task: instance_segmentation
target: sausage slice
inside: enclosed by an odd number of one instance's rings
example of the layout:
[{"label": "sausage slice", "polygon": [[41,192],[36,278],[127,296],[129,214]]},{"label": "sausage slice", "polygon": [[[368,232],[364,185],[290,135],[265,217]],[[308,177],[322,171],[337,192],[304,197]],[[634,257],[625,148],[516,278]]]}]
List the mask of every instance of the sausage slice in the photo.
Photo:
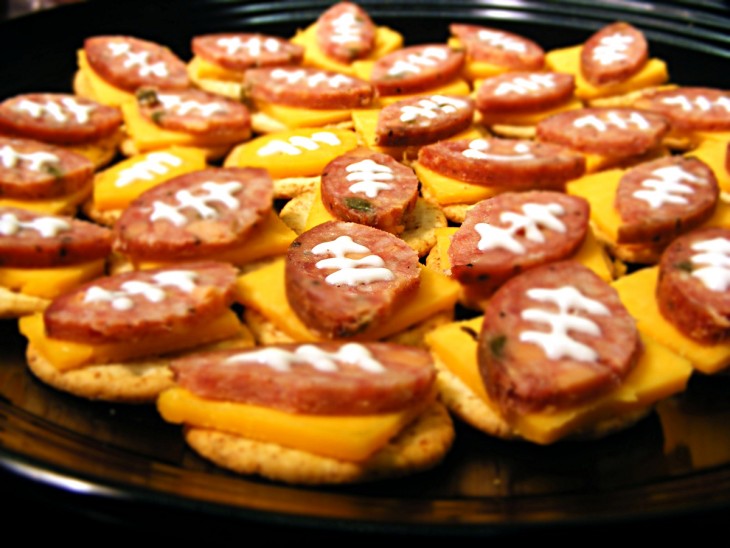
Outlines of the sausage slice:
[{"label": "sausage slice", "polygon": [[423,166],[451,178],[470,183],[518,189],[531,189],[538,188],[561,189],[567,181],[581,176],[585,170],[585,159],[579,154],[559,145],[522,140],[486,138],[471,140],[443,141],[420,148],[418,159]]},{"label": "sausage slice", "polygon": [[543,191],[533,191],[521,193],[504,193],[479,203],[467,213],[465,221],[452,237],[449,252],[452,276],[462,283],[470,284],[477,283],[496,288],[513,275],[546,263],[568,258],[580,247],[587,233],[589,217],[589,205],[584,199],[557,192]]},{"label": "sausage slice", "polygon": [[185,64],[167,48],[156,43],[127,36],[98,36],[85,39],[84,48],[89,64],[94,71],[110,84],[125,91],[133,92],[143,86],[152,86],[164,89],[183,89],[191,87]]},{"label": "sausage slice", "polygon": [[465,58],[464,53],[452,49],[447,46],[439,44],[430,44],[404,48],[391,53],[376,61],[371,74],[371,81],[380,96],[386,96],[419,93],[449,82],[458,76],[464,63]]},{"label": "sausage slice", "polygon": [[22,94],[0,103],[0,133],[56,144],[84,143],[97,140],[111,135],[118,130],[122,122],[121,112],[116,108],[100,104],[92,100],[68,94],[44,93]]},{"label": "sausage slice", "polygon": [[241,244],[253,229],[271,210],[273,199],[273,184],[267,172],[259,168],[211,168],[176,177],[141,194],[122,214],[114,228],[116,250],[138,259],[159,260],[178,260],[209,255]]},{"label": "sausage slice", "polygon": [[537,126],[537,136],[541,140],[566,146],[583,152],[601,154],[612,156],[630,156],[642,154],[659,145],[662,139],[669,132],[669,124],[663,116],[650,112],[626,108],[588,108],[579,110],[562,112],[541,121]]},{"label": "sausage slice", "polygon": [[17,208],[7,207],[0,207],[0,267],[43,268],[70,265],[105,258],[111,250],[111,230],[94,224],[69,217],[45,215]]},{"label": "sausage slice", "polygon": [[622,223],[618,231],[618,243],[665,242],[701,224],[712,216],[719,197],[719,187],[714,174],[708,166],[698,159],[675,156],[641,164],[624,174],[619,183],[615,200],[615,207],[621,217]]},{"label": "sausage slice", "polygon": [[153,337],[157,334],[165,334],[176,328],[199,325],[221,314],[232,304],[237,271],[233,266],[222,263],[184,263],[173,269],[137,271],[96,279],[54,300],[44,312],[44,322],[47,335],[52,338],[89,343],[126,342],[133,344],[135,340]]},{"label": "sausage slice", "polygon": [[243,33],[220,33],[198,36],[193,38],[191,46],[195,55],[209,62],[230,70],[242,72],[250,68],[289,65],[297,65],[301,63],[304,53],[304,48],[279,37],[261,34]]},{"label": "sausage slice", "polygon": [[718,89],[694,87],[682,87],[677,89],[658,91],[640,99],[635,103],[635,107],[652,111],[661,114],[669,119],[673,127],[683,131],[693,131],[697,130],[718,131],[730,130],[730,92]]},{"label": "sausage slice", "polygon": [[318,226],[300,235],[291,245],[286,258],[286,290],[290,305],[306,325],[327,338],[366,336],[368,329],[387,319],[397,307],[417,290],[420,282],[420,269],[417,254],[402,240],[384,231],[358,224],[333,221]]},{"label": "sausage slice", "polygon": [[435,372],[429,352],[424,349],[384,343],[327,343],[301,345],[276,345],[242,351],[234,350],[193,354],[170,363],[180,386],[203,398],[266,406],[292,413],[323,415],[358,415],[395,412],[426,400],[435,380]]},{"label": "sausage slice", "polygon": [[551,406],[564,407],[585,402],[618,386],[634,366],[642,347],[634,321],[621,302],[616,291],[589,269],[573,261],[564,261],[535,268],[508,281],[492,297],[485,312],[482,330],[479,337],[478,356],[480,371],[488,392],[506,414],[539,411]]},{"label": "sausage slice", "polygon": [[661,258],[656,296],[661,314],[688,337],[706,344],[714,344],[726,341],[730,333],[730,230],[723,228],[708,228],[694,231],[678,238],[668,246]]},{"label": "sausage slice", "polygon": [[478,89],[476,97],[476,108],[487,117],[496,115],[512,113],[529,113],[548,109],[566,102],[572,97],[575,86],[573,76],[568,74],[549,72],[511,72],[486,79]]},{"label": "sausage slice", "polygon": [[592,84],[598,86],[622,82],[630,78],[643,68],[648,58],[648,44],[642,32],[628,23],[618,22],[607,26],[600,30],[588,39],[581,50],[581,71],[586,80]]},{"label": "sausage slice", "polygon": [[317,44],[327,56],[344,63],[349,63],[354,60],[366,57],[373,51],[375,44],[376,27],[366,11],[354,3],[348,2],[339,2],[328,9],[317,20],[316,34]]},{"label": "sausage slice", "polygon": [[293,68],[278,67],[274,68],[261,68],[248,70],[243,78],[246,92],[253,100],[297,107],[316,109],[347,109],[364,107],[370,104],[373,96],[373,89],[370,84],[360,79],[335,72],[311,68]]},{"label": "sausage slice", "polygon": [[470,98],[456,96],[430,95],[401,100],[386,106],[379,112],[375,135],[375,143],[381,146],[408,146],[428,144],[451,136],[468,128],[472,122],[474,110],[474,103]]},{"label": "sausage slice", "polygon": [[485,62],[513,70],[523,70],[533,71],[542,69],[544,65],[544,51],[538,44],[522,36],[497,29],[465,24],[452,24],[449,31],[458,38],[466,48],[467,54],[472,60]]},{"label": "sausage slice", "polygon": [[411,169],[387,155],[360,148],[337,158],[326,166],[321,177],[321,190],[322,200],[327,210],[339,220],[359,223],[394,233],[399,233],[404,230],[406,218],[413,211],[418,197],[418,179]]},{"label": "sausage slice", "polygon": [[82,189],[90,184],[93,176],[94,166],[87,158],[62,148],[27,139],[0,137],[0,196],[21,199],[41,199],[66,195]]}]

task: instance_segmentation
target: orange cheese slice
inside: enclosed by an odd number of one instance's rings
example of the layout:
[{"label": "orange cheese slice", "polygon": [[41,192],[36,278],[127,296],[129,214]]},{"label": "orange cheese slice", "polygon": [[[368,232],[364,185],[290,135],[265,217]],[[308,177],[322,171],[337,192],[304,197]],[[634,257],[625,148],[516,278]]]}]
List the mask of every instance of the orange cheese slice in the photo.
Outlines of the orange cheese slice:
[{"label": "orange cheese slice", "polygon": [[187,66],[187,70],[189,75],[193,81],[200,79],[209,79],[226,81],[240,83],[243,77],[243,71],[236,71],[219,66],[204,59],[198,56],[194,56]]},{"label": "orange cheese slice", "polygon": [[137,151],[142,152],[170,147],[174,145],[188,147],[210,148],[230,146],[250,139],[251,132],[249,128],[237,132],[213,133],[205,135],[194,134],[180,131],[174,131],[161,128],[141,115],[136,101],[123,103],[121,106],[127,132],[134,143]]},{"label": "orange cheese slice", "polygon": [[[592,402],[568,408],[521,415],[511,422],[511,426],[519,436],[539,444],[549,444],[572,433],[585,429],[598,422],[650,407],[658,401],[683,390],[692,372],[691,363],[649,337],[642,337],[644,351],[637,364],[618,388]],[[484,318],[480,317],[464,322],[456,322],[439,327],[425,336],[430,349],[450,371],[458,377],[491,409],[497,412],[498,407],[489,397],[480,375],[477,360],[477,339]]]},{"label": "orange cheese slice", "polygon": [[26,268],[0,267],[0,286],[28,295],[44,298],[51,299],[76,287],[84,282],[103,275],[105,266],[105,259],[86,262],[82,264],[48,268]]},{"label": "orange cheese slice", "polygon": [[100,76],[96,74],[90,66],[86,56],[84,50],[77,50],[77,57],[78,65],[93,96],[88,98],[93,99],[103,104],[111,106],[120,106],[125,103],[131,101],[135,101],[135,95],[118,88],[107,82]]},{"label": "orange cheese slice", "polygon": [[257,101],[256,106],[258,110],[283,123],[286,127],[291,129],[300,128],[321,127],[349,121],[352,113],[352,109],[308,109],[297,107]]},{"label": "orange cheese slice", "polygon": [[319,176],[326,165],[335,158],[357,147],[357,137],[354,132],[347,130],[315,128],[303,129],[291,130],[260,137],[236,147],[226,158],[225,167],[258,167],[266,169],[273,179],[293,177]]},{"label": "orange cheese slice", "polygon": [[192,348],[205,344],[243,335],[245,331],[234,312],[227,309],[221,316],[208,320],[202,325],[189,326],[151,337],[115,343],[89,344],[50,338],[46,335],[42,313],[24,317],[19,320],[19,327],[22,334],[27,337],[36,350],[58,369],[62,371],[81,367],[86,365],[119,362],[150,356],[154,356]]},{"label": "orange cheese slice", "polygon": [[697,148],[685,154],[685,156],[697,158],[707,164],[713,171],[717,180],[721,190],[725,192],[730,192],[730,174],[726,167],[726,160],[728,145],[730,141],[730,135],[724,140],[717,140],[711,139],[703,141]]},{"label": "orange cheese slice", "polygon": [[[305,52],[303,64],[348,75],[355,75],[355,71],[352,65],[331,58],[324,53],[319,46],[316,38],[317,24],[315,23],[303,30],[299,30],[290,41],[305,48]],[[374,47],[372,52],[364,59],[369,60],[375,60],[402,47],[403,43],[403,36],[396,31],[384,26],[378,26],[376,30]]]},{"label": "orange cheese slice", "polygon": [[92,183],[85,187],[71,194],[51,198],[28,200],[0,197],[0,207],[12,207],[24,209],[39,213],[74,215],[79,204],[81,204],[92,193]]},{"label": "orange cheese slice", "polygon": [[[324,340],[305,325],[290,306],[286,296],[285,283],[285,260],[281,258],[264,267],[239,277],[237,286],[240,302],[256,310],[262,314],[277,327],[297,341],[304,342]],[[403,303],[384,323],[368,331],[368,340],[377,340],[397,333],[432,316],[438,312],[453,308],[460,288],[457,283],[445,276],[422,266],[419,289],[408,301]]]},{"label": "orange cheese slice", "polygon": [[157,404],[159,412],[166,421],[229,432],[251,439],[268,442],[346,461],[363,461],[383,446],[421,413],[426,406],[422,404],[402,411],[378,415],[346,416],[303,415],[247,404],[203,399],[182,388],[171,388],[160,394]]},{"label": "orange cheese slice", "polygon": [[642,69],[630,78],[623,82],[601,86],[595,86],[587,81],[583,76],[580,62],[582,45],[555,50],[547,53],[545,59],[547,68],[552,71],[566,73],[574,75],[576,87],[575,96],[584,100],[590,100],[605,97],[625,94],[643,88],[660,85],[668,81],[668,74],[666,63],[658,59],[649,59]]},{"label": "orange cheese slice", "polygon": [[424,166],[418,162],[414,162],[412,166],[419,180],[426,189],[425,194],[440,205],[467,204],[472,204],[510,190],[505,187],[487,186],[468,183],[442,175]]},{"label": "orange cheese slice", "polygon": [[129,158],[96,175],[94,182],[94,206],[101,211],[124,209],[142,193],[170,179],[194,171],[201,170],[206,167],[205,154],[202,150],[194,148],[172,147]]},{"label": "orange cheese slice", "polygon": [[653,267],[640,270],[616,280],[612,285],[617,290],[622,301],[631,314],[636,319],[638,328],[643,334],[656,340],[691,362],[696,369],[706,374],[716,373],[726,368],[730,363],[730,344],[726,343],[718,344],[703,344],[693,340],[683,334],[661,314],[655,297],[658,272],[658,267]]}]

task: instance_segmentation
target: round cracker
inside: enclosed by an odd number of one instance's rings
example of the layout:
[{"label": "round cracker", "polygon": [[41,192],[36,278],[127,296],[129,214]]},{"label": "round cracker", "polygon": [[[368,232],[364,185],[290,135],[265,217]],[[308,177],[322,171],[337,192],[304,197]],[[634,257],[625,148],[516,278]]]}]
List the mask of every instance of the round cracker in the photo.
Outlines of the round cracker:
[{"label": "round cracker", "polygon": [[29,368],[34,375],[43,382],[57,389],[83,398],[123,403],[153,403],[160,392],[174,385],[173,372],[167,365],[169,360],[153,359],[132,361],[122,364],[114,364],[94,365],[63,371],[57,369],[30,344],[26,354]]},{"label": "round cracker", "polygon": [[291,198],[282,208],[279,215],[280,219],[292,230],[298,235],[304,232],[309,213],[315,198],[316,194],[313,190],[301,193]]},{"label": "round cracker", "polygon": [[224,468],[243,474],[255,474],[272,480],[295,484],[306,484],[310,485],[355,483],[402,476],[430,469],[441,461],[453,443],[454,435],[453,424],[447,411],[441,403],[436,402],[386,445],[364,462],[347,462],[281,446],[277,444],[250,440],[237,435],[202,428],[188,427],[185,432],[186,441],[201,456]]},{"label": "round cracker", "polygon": [[[201,146],[191,145],[191,148],[195,148],[201,150],[205,153],[205,157],[207,161],[215,161],[223,159],[233,147],[240,143],[232,143],[228,145],[212,146]],[[120,145],[120,150],[123,155],[127,157],[132,157],[143,153],[136,146],[132,138],[125,138]],[[152,150],[146,150],[143,152],[149,152]]]},{"label": "round cracker", "polygon": [[449,205],[442,206],[442,210],[447,219],[452,222],[458,224],[462,224],[469,210],[474,207],[475,204],[453,204]]},{"label": "round cracker", "polygon": [[499,137],[515,139],[534,139],[536,134],[536,126],[524,126],[504,124],[494,124],[489,126],[490,131],[495,135]]},{"label": "round cracker", "polygon": [[0,286],[0,318],[16,318],[42,311],[50,304],[51,300],[39,297],[16,292]]},{"label": "round cracker", "polygon": [[82,204],[81,209],[88,218],[98,224],[112,228],[122,213],[124,209],[102,210],[97,209],[93,201],[93,197],[91,197]]},{"label": "round cracker", "polygon": [[[270,134],[290,130],[296,128],[288,126],[283,122],[261,111],[255,111],[251,110],[251,126],[253,131],[258,134]],[[321,127],[326,128],[347,129],[352,130],[354,125],[351,119],[334,124],[327,124]]]}]

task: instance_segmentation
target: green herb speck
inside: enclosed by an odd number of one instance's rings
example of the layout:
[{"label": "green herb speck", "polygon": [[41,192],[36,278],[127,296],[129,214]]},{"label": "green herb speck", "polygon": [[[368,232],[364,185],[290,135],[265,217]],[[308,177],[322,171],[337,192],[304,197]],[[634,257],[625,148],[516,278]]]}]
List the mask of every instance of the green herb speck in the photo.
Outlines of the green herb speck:
[{"label": "green herb speck", "polygon": [[373,210],[373,206],[370,201],[360,198],[352,198],[345,198],[344,202],[347,207],[356,211],[369,212]]}]

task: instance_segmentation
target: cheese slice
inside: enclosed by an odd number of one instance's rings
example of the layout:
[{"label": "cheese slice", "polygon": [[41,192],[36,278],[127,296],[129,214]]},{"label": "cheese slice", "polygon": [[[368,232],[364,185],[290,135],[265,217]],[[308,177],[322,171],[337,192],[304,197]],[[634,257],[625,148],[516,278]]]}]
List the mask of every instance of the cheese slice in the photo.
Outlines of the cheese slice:
[{"label": "cheese slice", "polygon": [[93,186],[91,183],[80,190],[70,194],[51,198],[29,200],[0,197],[0,207],[11,207],[23,209],[39,213],[74,215],[79,204],[85,201],[92,191]]},{"label": "cheese slice", "polygon": [[138,152],[143,152],[176,146],[207,148],[222,147],[236,144],[249,139],[251,135],[250,127],[236,132],[225,132],[221,133],[213,132],[206,134],[197,134],[180,131],[175,131],[161,128],[141,115],[136,101],[123,103],[121,107],[127,132],[134,144]]},{"label": "cheese slice", "polygon": [[[296,35],[290,40],[293,44],[302,45],[305,49],[303,64],[348,75],[356,75],[352,64],[344,63],[328,56],[320,49],[316,36],[317,24],[315,23],[305,29],[297,31]],[[374,47],[370,54],[363,59],[370,60],[375,60],[402,47],[403,43],[403,36],[396,31],[384,26],[378,26],[376,30]]]},{"label": "cheese slice", "polygon": [[[110,168],[97,174],[94,181],[94,207],[101,211],[125,209],[131,202],[144,192],[170,179],[194,171],[201,170],[206,167],[205,154],[202,150],[194,148],[176,147],[165,149],[133,157],[117,164]],[[173,165],[169,162],[151,161],[160,154],[170,155],[179,160],[179,165]],[[135,171],[139,171],[138,176],[130,180],[122,179],[123,172]]]},{"label": "cheese slice", "polygon": [[54,366],[61,371],[82,367],[86,365],[122,362],[138,358],[163,354],[194,348],[201,345],[243,335],[243,327],[234,312],[227,310],[216,318],[206,320],[202,325],[193,325],[148,337],[134,340],[113,343],[91,344],[50,338],[46,335],[42,313],[24,317],[19,320],[20,332],[29,339],[29,343]]},{"label": "cheese slice", "polygon": [[51,299],[76,287],[87,281],[103,275],[105,267],[105,258],[79,264],[66,266],[43,268],[30,268],[0,267],[0,286],[28,295],[44,298]]},{"label": "cheese slice", "polygon": [[[281,258],[264,267],[239,277],[237,286],[240,302],[256,310],[262,314],[277,327],[297,341],[304,342],[325,340],[309,329],[299,318],[290,306],[286,296],[285,281],[285,260]],[[452,308],[456,301],[460,286],[448,277],[421,266],[421,277],[418,291],[406,302],[402,303],[384,323],[369,330],[367,334],[368,340],[377,340],[397,333],[432,316],[438,312]]]},{"label": "cheese slice", "polygon": [[617,290],[622,301],[631,314],[636,319],[638,328],[643,334],[656,340],[691,362],[696,369],[706,374],[712,374],[721,371],[730,365],[730,343],[712,344],[703,344],[693,340],[686,336],[661,314],[655,295],[659,267],[653,267],[640,270],[616,280],[612,285]]},{"label": "cheese slice", "polygon": [[208,79],[219,80],[238,83],[239,85],[242,80],[244,72],[232,70],[215,64],[204,59],[198,56],[194,56],[188,64],[187,69],[189,75],[193,81],[201,79]]},{"label": "cheese slice", "polygon": [[583,46],[579,45],[572,47],[554,50],[546,54],[545,60],[547,68],[552,71],[566,73],[574,75],[576,87],[575,96],[584,100],[588,100],[617,95],[622,95],[643,88],[660,85],[668,81],[668,72],[665,62],[655,58],[649,59],[642,69],[625,81],[601,86],[595,86],[586,80],[582,74],[580,58]]},{"label": "cheese slice", "polygon": [[257,101],[256,106],[258,110],[282,123],[288,128],[294,129],[297,128],[320,127],[337,124],[349,121],[352,113],[352,109],[310,109]]},{"label": "cheese slice", "polygon": [[685,154],[688,157],[694,157],[702,161],[712,169],[720,187],[723,192],[730,193],[730,173],[726,167],[726,161],[728,146],[728,142],[730,142],[730,135],[724,140],[717,140],[711,139],[703,141],[697,148]]},{"label": "cheese slice", "polygon": [[135,101],[135,95],[116,87],[105,81],[102,77],[95,73],[89,64],[85,53],[83,49],[77,51],[77,59],[79,67],[93,96],[88,98],[90,98],[108,106],[120,106],[125,103],[131,101]]},{"label": "cheese slice", "polygon": [[[576,252],[570,258],[579,262],[594,272],[604,281],[609,282],[613,280],[613,270],[611,262],[603,246],[598,242],[590,228],[589,228],[583,243]],[[451,243],[451,239],[458,229],[457,227],[445,227],[436,229],[437,241],[434,252],[438,253],[439,262],[442,271],[448,271],[451,267],[448,251]]]},{"label": "cheese slice", "polygon": [[440,205],[467,204],[473,204],[501,193],[510,191],[508,187],[487,186],[474,184],[461,181],[438,173],[424,166],[419,162],[414,162],[412,166],[419,180],[425,188],[425,193]]},{"label": "cheese slice", "polygon": [[[659,400],[684,390],[692,371],[691,363],[649,337],[642,337],[644,351],[637,364],[618,388],[592,402],[563,409],[524,414],[511,420],[511,426],[521,437],[539,444],[548,444],[599,422],[650,407]],[[439,327],[426,335],[426,341],[432,351],[450,371],[458,377],[491,409],[498,413],[498,406],[489,397],[479,372],[477,357],[477,340],[484,317],[480,317],[464,322],[456,322]]]},{"label": "cheese slice", "polygon": [[[203,257],[207,260],[227,262],[240,266],[268,257],[284,254],[293,240],[296,238],[296,234],[272,210],[260,224],[256,226],[243,243],[235,248]],[[138,260],[132,259],[137,269],[149,269],[169,266],[174,263],[166,262]],[[195,259],[203,259],[202,256]]]},{"label": "cheese slice", "polygon": [[583,108],[582,102],[577,99],[571,99],[559,105],[538,112],[524,113],[496,113],[488,115],[481,113],[481,122],[486,125],[500,124],[504,125],[523,126],[535,126],[542,120],[556,114],[569,111]]},{"label": "cheese slice", "polygon": [[[472,81],[493,77],[511,71],[509,67],[502,66],[482,61],[477,61],[467,57],[467,59],[462,73],[465,78]],[[459,38],[453,36],[448,39],[447,45],[453,49],[458,50],[465,50],[464,46]]]},{"label": "cheese slice", "polygon": [[356,134],[348,130],[313,128],[296,129],[263,136],[238,146],[226,157],[225,167],[258,167],[267,169],[272,178],[319,176],[324,168],[329,162],[355,148],[358,144]]},{"label": "cheese slice", "polygon": [[159,397],[157,404],[159,412],[166,421],[178,424],[185,424],[237,434],[247,438],[268,442],[346,461],[361,461],[368,458],[395,436],[424,410],[425,405],[421,404],[402,411],[376,415],[350,416],[333,416],[296,414],[265,407],[247,404],[203,399],[182,388],[175,388],[164,391]]}]

